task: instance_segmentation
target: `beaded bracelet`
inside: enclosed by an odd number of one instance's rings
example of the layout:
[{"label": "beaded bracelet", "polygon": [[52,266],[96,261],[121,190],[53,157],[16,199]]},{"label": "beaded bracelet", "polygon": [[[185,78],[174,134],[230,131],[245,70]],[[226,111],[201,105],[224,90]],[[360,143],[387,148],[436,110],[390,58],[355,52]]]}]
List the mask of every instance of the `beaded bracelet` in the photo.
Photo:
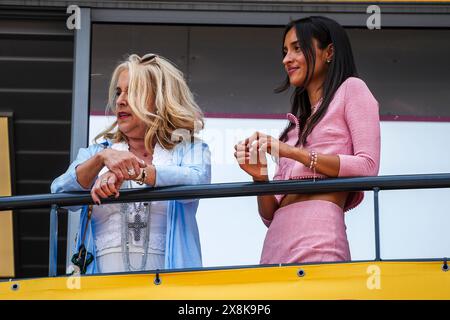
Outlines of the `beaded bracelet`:
[{"label": "beaded bracelet", "polygon": [[313,170],[314,175],[313,176],[313,180],[315,183],[316,173],[316,168],[318,156],[317,152],[313,151],[311,151],[310,154],[310,163],[309,168]]}]

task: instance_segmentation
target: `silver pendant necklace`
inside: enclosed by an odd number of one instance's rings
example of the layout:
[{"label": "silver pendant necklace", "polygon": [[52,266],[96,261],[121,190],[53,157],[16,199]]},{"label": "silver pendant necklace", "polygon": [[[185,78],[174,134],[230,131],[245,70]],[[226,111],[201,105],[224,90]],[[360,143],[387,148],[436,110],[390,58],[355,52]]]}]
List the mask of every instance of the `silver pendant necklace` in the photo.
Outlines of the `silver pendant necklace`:
[{"label": "silver pendant necklace", "polygon": [[[150,211],[151,207],[151,203],[141,202],[137,204],[135,203],[130,204],[126,203],[121,203],[122,221],[122,260],[127,271],[141,271],[145,268],[148,256],[148,250],[151,219],[151,215]],[[140,241],[142,228],[144,231],[144,237],[143,241],[144,251],[140,267],[136,268],[131,264],[129,251],[130,241],[129,237],[130,231],[133,233],[134,241]],[[134,221],[130,221],[128,216],[133,217],[134,215]],[[131,181],[129,181],[129,186],[131,189]]]}]

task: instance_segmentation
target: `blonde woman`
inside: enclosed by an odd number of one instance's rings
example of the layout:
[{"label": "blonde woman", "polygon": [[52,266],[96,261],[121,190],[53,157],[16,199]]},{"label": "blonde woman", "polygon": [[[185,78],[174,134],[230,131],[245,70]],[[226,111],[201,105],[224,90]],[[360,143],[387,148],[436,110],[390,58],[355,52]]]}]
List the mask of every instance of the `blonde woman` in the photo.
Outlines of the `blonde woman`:
[{"label": "blonde woman", "polygon": [[193,98],[181,72],[163,57],[153,54],[148,54],[142,57],[134,54],[114,69],[109,91],[109,105],[117,120],[107,129],[95,138],[102,141],[87,148],[80,149],[76,160],[72,163],[67,171],[53,182],[51,187],[52,193],[89,190],[95,203],[90,216],[87,207],[83,208],[77,240],[77,253],[73,256],[84,263],[80,268],[82,273],[99,273],[195,267],[201,267],[201,255],[199,235],[195,216],[199,200],[145,202],[102,205],[100,199],[112,196],[118,197],[121,188],[153,187],[211,183],[210,154],[208,146],[197,138],[193,138],[193,134],[203,128],[203,115]]}]

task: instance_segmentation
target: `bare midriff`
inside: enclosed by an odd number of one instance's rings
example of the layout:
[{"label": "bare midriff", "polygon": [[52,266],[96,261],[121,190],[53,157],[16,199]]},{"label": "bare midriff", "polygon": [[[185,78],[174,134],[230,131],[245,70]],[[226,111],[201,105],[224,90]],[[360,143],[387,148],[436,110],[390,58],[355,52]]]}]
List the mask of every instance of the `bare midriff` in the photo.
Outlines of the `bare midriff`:
[{"label": "bare midriff", "polygon": [[349,192],[334,192],[332,193],[310,194],[287,194],[282,200],[279,206],[279,208],[298,202],[310,200],[323,200],[332,202],[344,209],[344,208]]}]

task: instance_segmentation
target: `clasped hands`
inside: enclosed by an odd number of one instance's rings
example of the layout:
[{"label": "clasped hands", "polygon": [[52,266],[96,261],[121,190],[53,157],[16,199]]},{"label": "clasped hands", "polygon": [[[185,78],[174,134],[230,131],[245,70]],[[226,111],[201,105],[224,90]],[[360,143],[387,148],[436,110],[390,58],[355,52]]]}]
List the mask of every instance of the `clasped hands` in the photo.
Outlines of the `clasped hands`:
[{"label": "clasped hands", "polygon": [[98,204],[101,203],[100,198],[107,198],[114,195],[117,199],[119,195],[119,189],[125,180],[138,180],[142,177],[144,168],[148,167],[147,164],[132,153],[128,151],[120,151],[112,149],[106,149],[99,153],[104,165],[108,170],[108,171],[98,176],[91,190],[91,196],[94,202]]},{"label": "clasped hands", "polygon": [[267,160],[266,154],[267,153],[276,158],[285,157],[289,154],[291,146],[269,135],[260,132],[256,132],[249,137],[235,145],[235,151],[234,155],[241,169],[251,175],[254,181],[268,181]]},{"label": "clasped hands", "polygon": [[[153,165],[148,166],[145,162],[137,157],[133,153],[126,151],[120,151],[112,149],[104,149],[100,154],[104,166],[108,168],[108,172],[99,175],[91,190],[91,195],[94,202],[100,204],[100,198],[107,198],[114,195],[117,199],[119,195],[119,190],[122,184],[126,180],[138,180],[143,174],[143,169],[148,167],[154,171]],[[235,151],[234,155],[237,160],[240,167],[252,177],[254,181],[268,181],[267,160],[266,153],[276,158],[285,157],[288,155],[292,147],[268,135],[260,132],[256,132],[249,137],[235,145]]]}]

